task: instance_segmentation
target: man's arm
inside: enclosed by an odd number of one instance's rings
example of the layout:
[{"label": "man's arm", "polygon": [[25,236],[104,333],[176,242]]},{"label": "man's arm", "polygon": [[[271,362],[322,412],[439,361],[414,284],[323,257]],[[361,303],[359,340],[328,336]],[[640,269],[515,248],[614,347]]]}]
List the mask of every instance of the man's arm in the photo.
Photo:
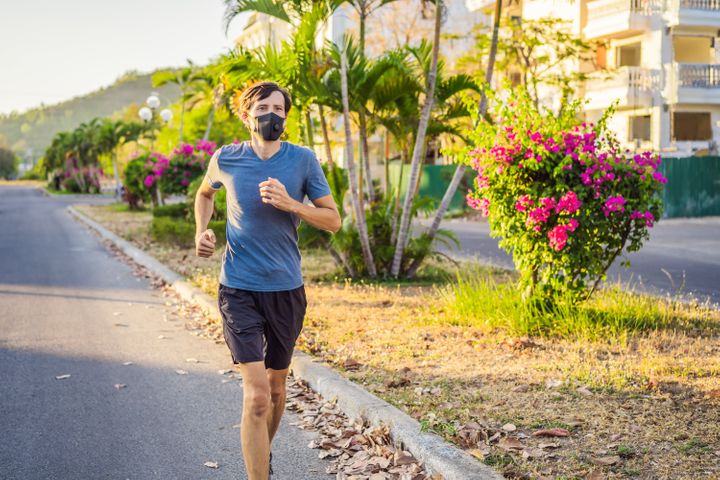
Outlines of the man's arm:
[{"label": "man's arm", "polygon": [[329,231],[335,233],[341,228],[341,219],[332,195],[328,195],[312,200],[313,206],[308,205],[298,202],[294,211],[291,212],[304,221],[317,228]]},{"label": "man's arm", "polygon": [[210,185],[206,176],[197,192],[195,199],[194,208],[196,228],[195,242],[196,244],[196,256],[209,257],[214,253],[216,239],[213,231],[207,229],[207,227],[212,215],[214,206],[214,197],[217,190],[213,189]]},{"label": "man's arm", "polygon": [[259,184],[261,197],[264,203],[268,203],[281,210],[294,214],[314,227],[335,233],[341,228],[341,219],[332,195],[326,195],[311,201],[314,206],[306,205],[290,197],[286,190],[284,185],[276,179],[270,178]]}]

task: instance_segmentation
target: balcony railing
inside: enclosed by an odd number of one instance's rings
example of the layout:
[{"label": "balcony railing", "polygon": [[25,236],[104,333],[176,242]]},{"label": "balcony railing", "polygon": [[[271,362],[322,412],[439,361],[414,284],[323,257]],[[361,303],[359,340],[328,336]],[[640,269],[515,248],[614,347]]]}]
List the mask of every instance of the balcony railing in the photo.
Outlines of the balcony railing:
[{"label": "balcony railing", "polygon": [[608,79],[594,79],[589,81],[587,85],[588,89],[597,91],[601,90],[619,88],[628,88],[632,91],[636,92],[647,91],[658,91],[660,88],[660,70],[653,70],[641,67],[621,67],[615,75]]},{"label": "balcony railing", "polygon": [[720,88],[720,65],[710,64],[677,64],[677,71],[678,87],[697,88]]},{"label": "balcony railing", "polygon": [[[587,3],[588,15],[588,20],[590,21],[595,18],[625,13],[630,13],[644,15],[650,15],[661,12],[661,0],[594,0]],[[679,0],[682,1],[704,1],[702,0]],[[709,1],[720,1],[720,0],[706,0]]]},{"label": "balcony railing", "polygon": [[701,10],[716,11],[720,11],[720,0],[680,0],[679,3],[680,8],[684,8]]}]

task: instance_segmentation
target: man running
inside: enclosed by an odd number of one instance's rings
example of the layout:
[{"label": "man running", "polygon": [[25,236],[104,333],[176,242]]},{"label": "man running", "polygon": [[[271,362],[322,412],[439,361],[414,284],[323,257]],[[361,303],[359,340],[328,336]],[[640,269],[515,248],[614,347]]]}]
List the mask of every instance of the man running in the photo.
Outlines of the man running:
[{"label": "man running", "polygon": [[[333,233],[339,231],[341,220],[322,169],[312,150],[279,140],[292,104],[287,91],[274,82],[261,82],[248,87],[238,98],[237,112],[251,133],[251,140],[237,144],[223,145],[211,158],[204,181],[195,198],[196,240],[196,256],[209,257],[214,253],[216,237],[207,227],[213,211],[215,192],[224,186],[227,194],[227,242],[222,258],[218,302],[223,322],[223,334],[234,364],[238,364],[243,380],[243,406],[241,422],[241,445],[249,480],[266,480],[272,472],[270,446],[284,411],[286,396],[286,380],[295,343],[301,331],[307,303],[303,284],[297,230],[300,220]],[[303,204],[306,195],[315,206]]]}]

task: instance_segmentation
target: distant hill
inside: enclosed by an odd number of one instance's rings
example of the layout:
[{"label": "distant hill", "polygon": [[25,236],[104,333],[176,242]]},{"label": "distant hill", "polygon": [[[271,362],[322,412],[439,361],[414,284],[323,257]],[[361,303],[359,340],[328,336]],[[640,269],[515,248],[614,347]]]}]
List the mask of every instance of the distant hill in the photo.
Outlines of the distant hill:
[{"label": "distant hill", "polygon": [[0,138],[5,137],[13,150],[28,160],[37,160],[42,155],[56,133],[74,129],[82,123],[97,117],[106,117],[120,112],[132,104],[141,105],[152,91],[158,91],[163,99],[173,102],[179,98],[180,92],[176,85],[167,85],[153,90],[151,83],[152,73],[142,74],[135,72],[128,72],[122,76],[113,84],[90,93],[54,105],[38,107],[25,112],[0,115]]}]

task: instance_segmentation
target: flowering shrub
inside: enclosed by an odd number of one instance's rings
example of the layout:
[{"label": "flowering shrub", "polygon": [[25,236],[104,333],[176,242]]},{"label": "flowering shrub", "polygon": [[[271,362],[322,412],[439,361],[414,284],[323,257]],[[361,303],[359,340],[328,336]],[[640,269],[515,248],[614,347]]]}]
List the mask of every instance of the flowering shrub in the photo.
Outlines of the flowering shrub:
[{"label": "flowering shrub", "polygon": [[208,161],[214,152],[216,147],[216,143],[200,140],[194,146],[189,144],[182,144],[175,149],[167,164],[163,168],[161,174],[154,178],[161,177],[161,188],[164,193],[173,194],[187,194],[188,187],[193,180],[203,175]]},{"label": "flowering shrub", "polygon": [[488,217],[492,235],[501,237],[500,245],[512,254],[517,269],[521,274],[521,285],[529,296],[552,298],[568,296],[575,301],[590,296],[615,259],[625,251],[637,251],[648,236],[648,230],[661,214],[660,190],[667,180],[657,171],[661,158],[651,152],[636,154],[621,151],[618,142],[606,126],[606,119],[612,113],[609,109],[597,125],[578,122],[581,103],[568,104],[558,116],[542,112],[522,93],[514,92],[507,101],[495,100],[494,123],[480,121],[472,136],[477,148],[469,152],[469,161],[477,173],[474,190],[468,192],[467,203]]},{"label": "flowering shrub", "polygon": [[100,193],[100,182],[104,175],[102,169],[98,166],[82,166],[75,157],[69,156],[66,159],[65,168],[60,175],[60,184],[63,189],[70,192],[83,193]]},{"label": "flowering shrub", "polygon": [[134,197],[141,198],[146,202],[150,200],[157,202],[157,193],[159,187],[161,195],[176,194],[186,195],[189,186],[193,180],[203,175],[208,161],[216,149],[216,143],[207,141],[199,140],[194,146],[190,144],[182,144],[173,151],[170,157],[165,156],[157,152],[136,153],[125,169],[125,183],[128,193]]}]

